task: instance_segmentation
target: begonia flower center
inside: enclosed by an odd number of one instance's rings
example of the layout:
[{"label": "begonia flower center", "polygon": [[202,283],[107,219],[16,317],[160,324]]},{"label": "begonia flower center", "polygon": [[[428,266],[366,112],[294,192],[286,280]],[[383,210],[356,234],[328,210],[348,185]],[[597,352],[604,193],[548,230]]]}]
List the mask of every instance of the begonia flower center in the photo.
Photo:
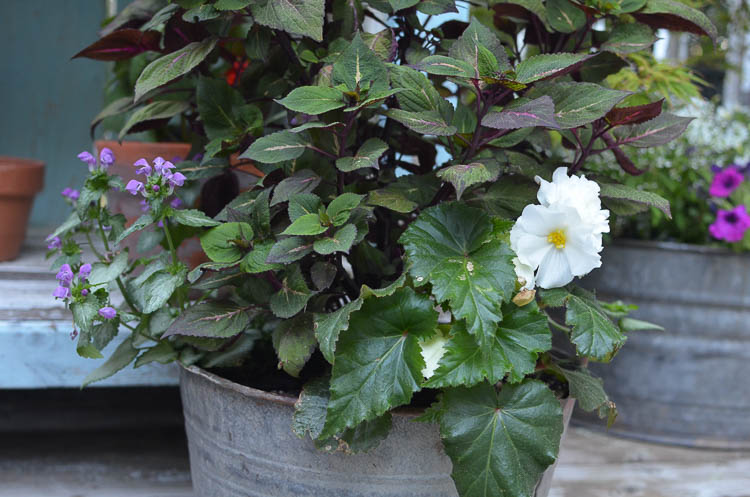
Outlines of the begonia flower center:
[{"label": "begonia flower center", "polygon": [[547,241],[555,246],[555,248],[559,250],[565,248],[566,240],[566,236],[564,230],[559,229],[549,233],[547,237]]}]

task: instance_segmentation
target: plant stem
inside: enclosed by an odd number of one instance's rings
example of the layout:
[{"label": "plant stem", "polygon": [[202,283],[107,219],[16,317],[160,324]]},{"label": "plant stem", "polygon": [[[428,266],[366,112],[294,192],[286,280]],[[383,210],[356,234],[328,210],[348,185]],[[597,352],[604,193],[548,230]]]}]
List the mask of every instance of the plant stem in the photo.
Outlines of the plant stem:
[{"label": "plant stem", "polygon": [[101,261],[105,260],[103,256],[97,251],[92,240],[89,232],[87,231],[85,234],[86,237],[90,247],[95,256]]},{"label": "plant stem", "polygon": [[572,330],[568,327],[556,322],[556,321],[551,318],[551,317],[547,316],[548,323],[554,327],[555,328],[566,333],[570,333]]},{"label": "plant stem", "polygon": [[165,216],[163,219],[163,227],[172,259],[173,264],[177,265],[178,263],[177,253],[173,242],[169,228],[169,224],[168,220]]},{"label": "plant stem", "polygon": [[[115,281],[126,303],[135,314],[140,314],[134,304],[130,296],[126,290],[125,286],[120,276],[118,276]],[[106,234],[101,223],[101,219],[97,219],[98,229],[106,251],[108,254],[110,250],[109,244],[106,238]]]}]

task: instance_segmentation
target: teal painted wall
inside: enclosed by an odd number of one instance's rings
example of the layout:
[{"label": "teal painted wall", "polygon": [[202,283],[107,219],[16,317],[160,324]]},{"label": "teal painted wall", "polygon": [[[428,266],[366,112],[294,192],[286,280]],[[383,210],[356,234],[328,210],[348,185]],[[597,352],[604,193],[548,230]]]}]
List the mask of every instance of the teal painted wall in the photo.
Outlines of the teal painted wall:
[{"label": "teal painted wall", "polygon": [[59,193],[65,186],[79,188],[87,171],[86,166],[75,157],[80,151],[92,149],[88,124],[101,108],[107,68],[106,63],[69,58],[97,38],[97,32],[105,13],[104,0],[2,0],[3,13],[0,17],[0,69],[0,154],[39,159],[46,163],[44,191],[36,197],[30,224],[50,227],[63,220],[69,213]]}]

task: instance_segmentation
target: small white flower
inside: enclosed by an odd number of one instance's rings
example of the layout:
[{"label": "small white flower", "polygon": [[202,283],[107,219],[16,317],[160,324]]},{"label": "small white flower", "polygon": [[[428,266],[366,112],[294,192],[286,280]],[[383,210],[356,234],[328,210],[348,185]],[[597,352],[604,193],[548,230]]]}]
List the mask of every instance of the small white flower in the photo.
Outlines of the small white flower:
[{"label": "small white flower", "polygon": [[520,290],[533,290],[535,286],[535,277],[534,273],[535,269],[529,265],[521,263],[517,256],[512,261],[514,265],[517,278],[521,286]]}]

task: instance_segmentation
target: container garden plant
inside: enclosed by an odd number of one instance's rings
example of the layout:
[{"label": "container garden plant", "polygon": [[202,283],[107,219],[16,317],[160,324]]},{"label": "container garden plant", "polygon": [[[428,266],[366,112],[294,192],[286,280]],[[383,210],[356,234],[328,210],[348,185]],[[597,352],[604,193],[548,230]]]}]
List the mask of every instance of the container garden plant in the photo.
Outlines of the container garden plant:
[{"label": "container garden plant", "polygon": [[[615,408],[583,363],[610,360],[627,339],[611,316],[622,312],[622,305],[601,302],[572,281],[598,266],[602,235],[610,228],[599,198],[610,196],[625,206],[654,200],[625,185],[602,187],[581,175],[591,150],[660,144],[678,136],[690,120],[663,112],[661,103],[616,107],[630,94],[599,85],[605,76],[624,67],[618,53],[652,45],[654,25],[713,34],[713,27],[699,12],[671,1],[506,3],[471,7],[471,22],[441,21],[436,15],[457,10],[454,2],[232,1],[185,0],[172,3],[142,2],[113,19],[114,29],[86,50],[149,54],[134,86],[135,111],[147,115],[157,102],[180,101],[205,153],[196,161],[137,160],[137,177],[126,184],[102,168],[94,168],[69,219],[53,235],[61,238],[57,295],[71,306],[81,355],[96,357],[119,329],[128,336],[85,383],[106,377],[131,364],[179,361],[194,484],[198,495],[318,495],[543,496],[550,478],[539,479],[556,458],[564,426],[561,399],[613,419]],[[170,205],[202,177],[224,177],[233,153],[250,160],[265,174],[261,180],[214,213]],[[149,210],[128,227],[99,200],[115,187],[146,201]],[[209,261],[189,271],[175,253],[186,233],[197,234]],[[130,261],[117,244],[134,232],[164,251]],[[93,233],[105,246],[99,262],[82,261],[76,238]],[[563,140],[576,149],[567,164],[552,145]],[[552,346],[553,328],[574,353]],[[594,21],[604,18],[608,31],[592,31]],[[361,31],[364,24],[383,23],[375,33]],[[236,78],[226,75],[247,66]]]},{"label": "container garden plant", "polygon": [[[729,109],[696,99],[679,112],[697,117],[684,135],[663,147],[630,155],[637,167],[653,166],[641,176],[622,178],[628,185],[658,193],[672,204],[672,221],[658,210],[648,210],[636,216],[621,217],[613,223],[614,242],[604,250],[602,271],[591,275],[587,284],[597,288],[602,298],[623,299],[640,307],[633,316],[661,324],[664,331],[632,335],[627,349],[605,368],[593,367],[602,376],[621,414],[613,433],[665,443],[703,447],[745,449],[749,448],[750,426],[741,414],[750,403],[750,390],[741,377],[746,362],[742,352],[750,339],[746,323],[750,310],[746,287],[750,264],[746,251],[750,248],[750,222],[746,210],[750,197],[746,165],[750,159],[750,149],[746,146],[750,132],[750,112],[742,108]],[[580,420],[594,426],[596,421],[581,415]]]},{"label": "container garden plant", "polygon": [[40,161],[13,157],[0,156],[0,173],[3,179],[0,189],[0,261],[12,260],[17,257],[26,235],[26,228],[35,194],[42,190],[44,173],[44,163]]}]

